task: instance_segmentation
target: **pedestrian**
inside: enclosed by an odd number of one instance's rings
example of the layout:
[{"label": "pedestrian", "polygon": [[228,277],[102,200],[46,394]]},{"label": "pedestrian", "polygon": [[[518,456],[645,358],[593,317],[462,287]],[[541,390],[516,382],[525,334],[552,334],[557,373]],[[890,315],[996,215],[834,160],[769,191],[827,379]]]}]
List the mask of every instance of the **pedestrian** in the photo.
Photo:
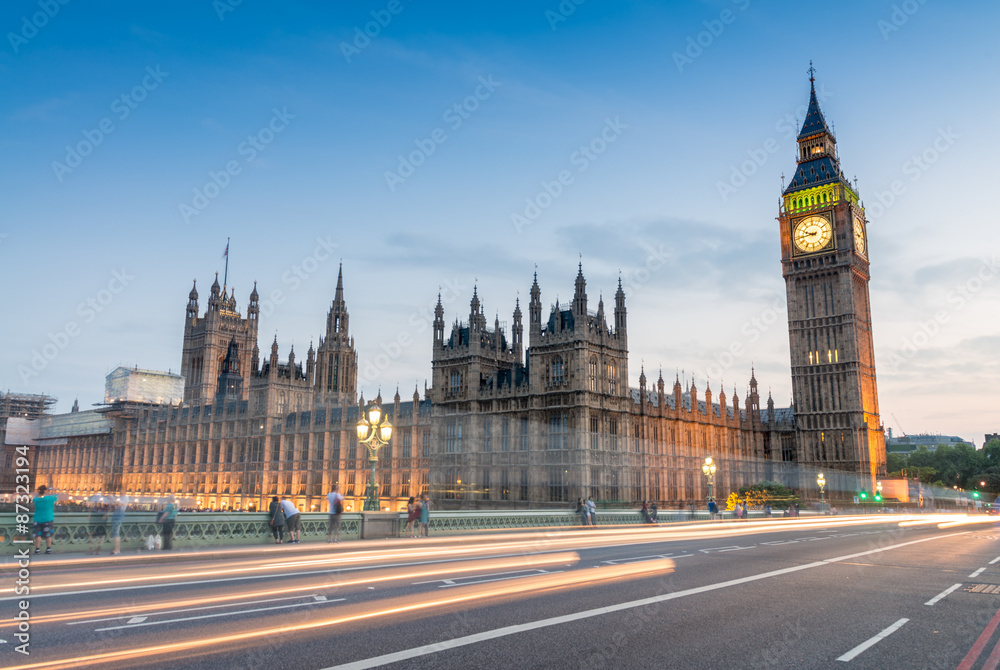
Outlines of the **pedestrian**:
[{"label": "pedestrian", "polygon": [[658,525],[658,508],[655,502],[650,504],[650,512],[651,522]]},{"label": "pedestrian", "polygon": [[33,523],[35,554],[40,553],[40,545],[43,538],[46,542],[45,554],[51,554],[52,539],[54,534],[54,506],[57,500],[57,495],[49,490],[44,484],[37,488],[37,494],[33,499]]},{"label": "pedestrian", "polygon": [[765,517],[770,518],[772,514],[772,508],[770,502],[766,502],[764,506],[764,511]]},{"label": "pedestrian", "polygon": [[107,536],[107,530],[106,526],[110,511],[104,503],[99,506],[91,508],[88,521],[88,528],[89,532],[88,543],[88,554],[100,555],[100,554]]},{"label": "pedestrian", "polygon": [[428,494],[423,494],[421,497],[421,502],[419,520],[421,534],[425,537],[429,537],[429,515],[431,507],[431,502]]},{"label": "pedestrian", "polygon": [[121,552],[121,530],[125,516],[125,512],[126,508],[125,504],[122,500],[118,500],[114,506],[114,510],[111,516],[111,535],[113,542],[113,546],[112,555],[119,555]]},{"label": "pedestrian", "polygon": [[289,536],[289,543],[299,543],[301,535],[301,513],[287,497],[282,497],[281,502],[281,506],[284,513],[287,528]]},{"label": "pedestrian", "polygon": [[274,496],[269,506],[268,515],[269,513],[269,523],[275,543],[279,544],[283,543],[285,522],[286,521],[283,509],[278,497]]},{"label": "pedestrian", "polygon": [[156,521],[162,525],[162,537],[163,535],[162,546],[162,550],[171,550],[173,534],[177,515],[177,509],[173,503],[167,503]]},{"label": "pedestrian", "polygon": [[419,505],[413,496],[408,498],[407,507],[407,521],[404,535],[408,538],[416,538],[417,525],[419,522]]},{"label": "pedestrian", "polygon": [[577,515],[579,515],[581,521],[581,525],[587,526],[589,521],[589,516],[587,507],[582,498],[578,498],[576,507],[575,511]]},{"label": "pedestrian", "polygon": [[642,500],[641,515],[645,523],[652,523],[650,516],[647,500]]},{"label": "pedestrian", "polygon": [[742,518],[742,509],[741,504],[737,501],[734,508],[733,513],[734,518],[738,520]]},{"label": "pedestrian", "polygon": [[329,515],[327,538],[327,543],[340,541],[341,520],[344,509],[344,498],[338,491],[340,485],[334,484],[331,491],[328,495]]},{"label": "pedestrian", "polygon": [[710,498],[707,506],[710,516],[710,521],[715,521],[718,511],[718,507],[713,497],[711,500]]},{"label": "pedestrian", "polygon": [[744,500],[742,504],[742,510],[741,517],[743,521],[747,521],[748,519],[748,510],[746,500]]},{"label": "pedestrian", "polygon": [[589,521],[589,525],[596,526],[596,518],[597,510],[596,505],[592,499],[592,496],[588,496],[586,504],[587,506]]},{"label": "pedestrian", "polygon": [[689,502],[689,521],[693,521],[695,517],[697,507],[694,501]]}]

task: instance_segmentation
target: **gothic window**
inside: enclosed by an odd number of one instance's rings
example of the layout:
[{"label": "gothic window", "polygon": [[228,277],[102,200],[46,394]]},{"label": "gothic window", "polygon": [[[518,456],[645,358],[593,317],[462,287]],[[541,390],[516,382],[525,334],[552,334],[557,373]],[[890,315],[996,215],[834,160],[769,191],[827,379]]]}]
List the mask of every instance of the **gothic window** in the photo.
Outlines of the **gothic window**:
[{"label": "gothic window", "polygon": [[554,385],[563,385],[565,382],[565,376],[564,363],[561,357],[557,356],[553,360],[551,366],[551,383]]},{"label": "gothic window", "polygon": [[450,393],[456,394],[460,391],[461,385],[461,375],[460,371],[456,370],[452,370],[450,374]]},{"label": "gothic window", "polygon": [[509,433],[510,427],[508,418],[503,418],[501,421],[500,450],[505,452],[509,450]]},{"label": "gothic window", "polygon": [[590,359],[588,367],[588,389],[593,392],[598,392],[598,361],[596,356]]},{"label": "gothic window", "polygon": [[549,467],[549,501],[554,502],[563,502],[567,500],[567,494],[565,480],[565,472],[562,467]]},{"label": "gothic window", "polygon": [[555,412],[550,416],[549,423],[549,441],[548,448],[551,450],[563,450],[568,448],[568,414],[565,412]]},{"label": "gothic window", "polygon": [[607,367],[608,389],[608,393],[611,395],[617,395],[618,391],[617,376],[617,368],[616,364],[613,360],[608,362]]},{"label": "gothic window", "polygon": [[590,419],[590,448],[596,451],[599,447],[599,418],[593,415]]},{"label": "gothic window", "polygon": [[285,413],[287,408],[287,400],[285,392],[281,391],[278,395],[277,412],[279,415]]},{"label": "gothic window", "polygon": [[608,431],[609,437],[608,444],[611,451],[618,451],[618,423],[617,419],[609,419],[608,426],[609,430]]},{"label": "gothic window", "polygon": [[526,417],[520,419],[520,451],[527,451],[529,448],[528,429],[529,421]]},{"label": "gothic window", "polygon": [[489,417],[483,419],[484,423],[483,428],[484,439],[483,444],[483,450],[486,452],[492,451],[491,421]]},{"label": "gothic window", "polygon": [[461,421],[456,419],[450,419],[446,425],[446,453],[461,453],[462,441],[462,428]]},{"label": "gothic window", "polygon": [[421,445],[423,457],[429,457],[431,454],[431,428],[424,428],[422,435],[422,445]]},{"label": "gothic window", "polygon": [[410,430],[405,430],[402,434],[401,458],[406,459],[410,459],[412,454],[412,436]]}]

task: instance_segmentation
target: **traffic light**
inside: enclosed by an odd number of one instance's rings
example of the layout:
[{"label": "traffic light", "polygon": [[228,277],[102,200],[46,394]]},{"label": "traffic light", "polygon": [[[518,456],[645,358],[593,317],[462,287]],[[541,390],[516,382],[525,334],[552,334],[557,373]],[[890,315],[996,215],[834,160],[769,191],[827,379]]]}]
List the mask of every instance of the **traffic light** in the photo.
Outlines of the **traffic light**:
[{"label": "traffic light", "polygon": [[859,494],[859,497],[861,501],[865,501],[867,499],[867,495],[866,491],[862,490]]},{"label": "traffic light", "polygon": [[981,496],[980,495],[977,489],[972,493],[972,497],[976,499],[977,499]]},{"label": "traffic light", "polygon": [[876,492],[874,499],[877,502],[881,502],[882,498],[881,494],[880,492]]}]

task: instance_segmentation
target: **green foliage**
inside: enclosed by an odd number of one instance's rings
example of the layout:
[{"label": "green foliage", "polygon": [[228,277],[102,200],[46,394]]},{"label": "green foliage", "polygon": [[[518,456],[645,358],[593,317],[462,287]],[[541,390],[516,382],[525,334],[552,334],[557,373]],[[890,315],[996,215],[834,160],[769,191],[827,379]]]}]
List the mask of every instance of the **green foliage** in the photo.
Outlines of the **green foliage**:
[{"label": "green foliage", "polygon": [[976,489],[988,494],[991,499],[1000,491],[1000,441],[994,439],[980,451],[966,444],[948,445],[941,445],[933,452],[922,446],[907,457],[897,454],[887,455],[887,472],[912,477],[916,476],[924,483],[947,488],[957,486],[968,491]]},{"label": "green foliage", "polygon": [[800,500],[793,490],[777,482],[771,481],[761,481],[763,482],[739,488],[737,493],[746,499],[748,507],[759,510],[769,503],[773,508],[784,509]]}]

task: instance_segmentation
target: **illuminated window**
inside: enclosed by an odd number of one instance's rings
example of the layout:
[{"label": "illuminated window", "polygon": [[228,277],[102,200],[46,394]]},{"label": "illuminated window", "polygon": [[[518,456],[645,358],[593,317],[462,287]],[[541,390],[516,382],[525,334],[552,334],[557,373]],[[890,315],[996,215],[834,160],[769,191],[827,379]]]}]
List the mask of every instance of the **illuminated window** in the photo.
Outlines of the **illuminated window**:
[{"label": "illuminated window", "polygon": [[833,352],[830,350],[828,350],[828,362],[832,363],[833,361]]},{"label": "illuminated window", "polygon": [[810,351],[808,355],[809,357],[809,364],[812,365],[813,363],[813,353],[811,352]]},{"label": "illuminated window", "polygon": [[834,349],[834,360],[835,362],[839,362],[839,350]]}]

